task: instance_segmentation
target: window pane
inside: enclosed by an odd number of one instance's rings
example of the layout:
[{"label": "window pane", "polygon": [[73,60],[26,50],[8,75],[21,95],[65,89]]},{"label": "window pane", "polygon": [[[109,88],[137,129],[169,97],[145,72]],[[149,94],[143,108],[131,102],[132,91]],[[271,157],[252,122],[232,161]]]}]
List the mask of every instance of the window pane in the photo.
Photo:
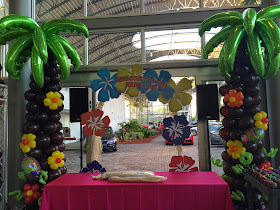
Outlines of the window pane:
[{"label": "window pane", "polygon": [[58,0],[54,1],[50,0],[37,0],[36,3],[36,20],[38,21],[42,21],[52,19],[63,18],[67,18],[82,17],[83,15],[83,0],[68,1],[62,0]]},{"label": "window pane", "polygon": [[[117,63],[132,63],[141,61],[141,48],[136,48],[133,40],[134,36],[140,37],[140,32],[133,32],[129,33],[114,33],[110,34],[90,35],[89,38],[89,63],[92,64]],[[141,42],[140,45],[141,47]]]},{"label": "window pane", "polygon": [[185,9],[191,9],[198,8],[199,6],[199,0],[164,0],[158,1],[150,0],[146,0],[145,3],[145,12],[149,13],[150,12],[158,12],[175,11]]},{"label": "window pane", "polygon": [[133,14],[140,13],[140,0],[98,0],[96,1],[88,1],[88,16],[105,16],[110,15],[129,14]]},{"label": "window pane", "polygon": [[[145,42],[146,50],[146,57],[147,61],[152,61],[175,60],[185,60],[196,59],[200,58],[201,54],[201,40],[198,34],[198,28],[192,29],[181,29],[175,30],[153,31],[149,31],[145,32],[145,36],[146,44]],[[140,46],[139,40],[138,38],[138,42],[135,42],[135,46],[138,47]]]},{"label": "window pane", "polygon": [[[204,0],[203,5],[204,3],[204,7],[215,7],[213,8],[220,7],[224,7],[239,6],[244,5],[243,2],[248,2],[247,5],[249,5],[260,4],[260,0],[255,0],[257,1],[253,0]],[[255,2],[257,3],[254,3]]]}]

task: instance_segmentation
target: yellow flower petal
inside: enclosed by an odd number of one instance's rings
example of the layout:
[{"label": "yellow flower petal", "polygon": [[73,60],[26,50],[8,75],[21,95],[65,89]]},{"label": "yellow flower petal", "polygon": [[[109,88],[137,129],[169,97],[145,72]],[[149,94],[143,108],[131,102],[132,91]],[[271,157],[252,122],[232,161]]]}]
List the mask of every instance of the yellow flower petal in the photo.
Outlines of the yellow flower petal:
[{"label": "yellow flower petal", "polygon": [[119,92],[124,93],[126,91],[127,87],[126,86],[126,82],[124,81],[120,82],[118,82],[115,86],[115,87]]},{"label": "yellow flower petal", "polygon": [[45,98],[44,101],[43,101],[45,106],[50,106],[52,104],[52,100],[49,98]]},{"label": "yellow flower petal", "polygon": [[165,104],[171,99],[165,99],[161,93],[159,95],[159,101],[164,104]]},{"label": "yellow flower petal", "polygon": [[260,113],[262,116],[262,118],[267,118],[267,114],[263,111],[260,112]]},{"label": "yellow flower petal", "polygon": [[230,140],[227,142],[227,146],[230,147],[234,146],[233,142],[234,141]]},{"label": "yellow flower petal", "polygon": [[229,147],[227,150],[227,152],[231,157],[232,154],[232,152]]},{"label": "yellow flower petal", "polygon": [[34,141],[29,141],[28,146],[31,148],[35,148],[36,146],[36,141],[32,140]]},{"label": "yellow flower petal", "polygon": [[36,139],[36,136],[34,134],[30,133],[27,135],[27,139],[31,141]]},{"label": "yellow flower petal", "polygon": [[169,110],[172,112],[176,112],[182,109],[182,105],[181,104],[177,99],[173,98],[171,98],[169,102]]},{"label": "yellow flower petal", "polygon": [[263,120],[261,119],[263,118],[261,113],[257,113],[254,115],[254,119],[257,121]]},{"label": "yellow flower petal", "polygon": [[127,91],[126,90],[126,94],[127,94],[132,97],[138,96],[139,92],[138,87],[129,87]]},{"label": "yellow flower petal", "polygon": [[60,152],[58,156],[56,157],[63,159],[64,157],[64,153]]},{"label": "yellow flower petal", "polygon": [[48,156],[48,164],[50,165],[56,162],[55,161],[56,159],[54,157],[50,156],[49,158]]},{"label": "yellow flower petal", "polygon": [[31,149],[29,146],[25,145],[22,147],[22,150],[24,153],[28,153]]},{"label": "yellow flower petal", "polygon": [[46,96],[46,97],[51,99],[52,98],[54,97],[54,93],[51,91],[47,93]]},{"label": "yellow flower petal", "polygon": [[52,154],[53,157],[58,158],[59,158],[60,152],[61,151],[54,151]]},{"label": "yellow flower petal", "polygon": [[54,170],[56,170],[58,168],[58,164],[54,163],[50,165],[50,168]]},{"label": "yellow flower petal", "polygon": [[179,92],[183,92],[184,90],[191,89],[192,85],[191,87],[192,82],[186,78],[182,78],[184,79],[181,79],[178,83],[176,87],[176,91]]},{"label": "yellow flower petal", "polygon": [[244,147],[240,147],[238,148],[238,152],[241,156],[242,155],[246,152],[246,148]]},{"label": "yellow flower petal", "polygon": [[55,103],[51,103],[49,106],[50,109],[52,110],[56,110],[58,107],[59,106]]},{"label": "yellow flower petal", "polygon": [[137,64],[131,66],[132,72],[131,72],[133,76],[137,76],[141,75],[143,71],[143,67],[141,65]]},{"label": "yellow flower petal", "polygon": [[126,76],[131,75],[131,73],[129,69],[124,67],[121,67],[118,71],[117,77],[119,78],[122,77]]},{"label": "yellow flower petal", "polygon": [[237,140],[235,140],[234,143],[235,146],[238,147],[242,147],[243,145],[243,143],[241,141]]},{"label": "yellow flower petal", "polygon": [[63,100],[62,99],[58,99],[57,103],[55,103],[59,106],[61,106],[63,104]]},{"label": "yellow flower petal", "polygon": [[54,92],[54,97],[58,99],[62,98],[61,97],[60,93],[56,92]]},{"label": "yellow flower petal", "polygon": [[175,80],[170,79],[167,83],[167,86],[169,86],[175,90],[176,89],[176,85],[174,81]]},{"label": "yellow flower petal", "polygon": [[235,152],[232,153],[232,158],[235,159],[239,159],[240,156],[239,153]]},{"label": "yellow flower petal", "polygon": [[23,148],[23,144],[21,142],[20,144],[20,149],[22,149]]},{"label": "yellow flower petal", "polygon": [[27,134],[24,134],[22,138],[22,140],[27,139]]},{"label": "yellow flower petal", "polygon": [[182,92],[181,94],[181,98],[180,99],[183,106],[185,106],[191,103],[192,97],[190,94]]},{"label": "yellow flower petal", "polygon": [[265,132],[268,128],[267,124],[263,124],[262,128]]},{"label": "yellow flower petal", "polygon": [[64,160],[61,161],[61,162],[57,164],[59,168],[60,167],[63,167],[64,165]]},{"label": "yellow flower petal", "polygon": [[260,121],[256,121],[255,123],[255,127],[262,128],[263,123]]}]

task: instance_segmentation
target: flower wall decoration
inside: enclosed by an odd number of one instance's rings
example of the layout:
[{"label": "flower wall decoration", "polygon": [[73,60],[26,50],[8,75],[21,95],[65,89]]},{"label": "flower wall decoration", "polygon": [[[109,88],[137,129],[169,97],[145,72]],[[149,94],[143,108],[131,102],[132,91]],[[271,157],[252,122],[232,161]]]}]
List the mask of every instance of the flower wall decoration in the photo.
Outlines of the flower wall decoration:
[{"label": "flower wall decoration", "polygon": [[37,200],[41,197],[41,193],[39,191],[40,187],[39,184],[32,184],[34,185],[29,184],[25,184],[24,187],[24,193],[23,191],[22,195],[25,199],[25,203],[28,204],[30,204],[34,201],[32,200]]},{"label": "flower wall decoration", "polygon": [[28,134],[24,134],[22,138],[22,142],[20,144],[20,149],[23,151],[21,152],[28,153],[31,149],[36,147],[36,140],[35,142],[36,136],[34,134],[30,133]]},{"label": "flower wall decoration", "polygon": [[239,91],[238,93],[235,89],[229,90],[229,93],[226,94],[224,98],[224,101],[227,102],[227,106],[232,107],[230,108],[239,107],[243,105],[243,101],[241,101],[245,98],[244,97],[243,93]]},{"label": "flower wall decoration", "polygon": [[159,95],[159,101],[163,103],[164,104],[169,103],[169,110],[172,112],[176,112],[182,109],[182,106],[185,106],[191,103],[192,97],[190,94],[184,92],[185,90],[190,89],[191,89],[192,86],[191,85],[192,82],[186,78],[184,78],[180,80],[176,86],[176,84],[172,79],[166,84],[175,90],[173,96],[169,99],[164,98],[163,94],[161,92]]},{"label": "flower wall decoration", "polygon": [[108,127],[110,122],[110,118],[107,116],[105,116],[102,120],[103,113],[105,113],[101,110],[97,109],[98,110],[93,110],[89,112],[83,113],[81,116],[81,124],[84,125],[83,130],[84,134],[87,136],[95,134],[96,136],[100,136],[104,135],[106,131],[104,127]]},{"label": "flower wall decoration", "polygon": [[254,115],[255,125],[258,128],[260,128],[264,130],[264,131],[268,129],[268,124],[267,113],[263,112],[265,111],[260,111],[262,112],[257,113]]},{"label": "flower wall decoration", "polygon": [[52,154],[52,156],[48,157],[48,164],[49,164],[51,169],[55,170],[59,168],[57,167],[62,167],[64,166],[64,162],[63,157],[64,159],[64,154],[62,152],[58,151],[54,151]]},{"label": "flower wall decoration", "polygon": [[[131,71],[127,68],[123,67],[118,70],[117,79],[118,82],[117,83],[115,86],[115,87],[119,92],[124,93],[132,97],[138,96],[139,92],[138,88],[139,86],[139,78],[143,71],[143,67],[141,65],[137,64],[131,66]],[[132,82],[125,82],[129,80]]]},{"label": "flower wall decoration", "polygon": [[61,98],[61,94],[57,92],[53,92],[51,91],[46,94],[46,97],[43,102],[44,102],[44,105],[49,107],[49,109],[54,110],[55,110],[60,106],[62,105],[63,101]]},{"label": "flower wall decoration", "polygon": [[198,167],[195,167],[191,168],[195,163],[195,162],[191,157],[185,156],[173,156],[171,159],[171,163],[169,164],[170,168],[169,172],[187,172],[198,171]]},{"label": "flower wall decoration", "polygon": [[163,120],[163,124],[165,128],[162,133],[163,138],[170,141],[171,140],[173,144],[178,145],[182,145],[185,139],[189,137],[190,133],[190,129],[187,127],[188,123],[188,122],[185,115],[180,115],[182,116],[175,115],[174,118],[170,117]]},{"label": "flower wall decoration", "polygon": [[228,149],[227,148],[227,153],[231,156],[232,156],[233,159],[239,159],[240,155],[242,155],[246,152],[246,148],[244,146],[243,148],[243,143],[241,141],[237,140],[234,141],[234,142],[231,140],[230,139],[227,143]]},{"label": "flower wall decoration", "polygon": [[148,100],[151,101],[156,101],[158,98],[160,93],[162,94],[163,98],[168,99],[172,97],[174,93],[174,89],[166,84],[171,79],[171,75],[169,72],[162,70],[161,69],[159,77],[158,75],[154,69],[148,69],[144,74],[145,81],[141,81],[139,85],[139,91],[143,94],[145,93]]},{"label": "flower wall decoration", "polygon": [[95,92],[100,89],[99,93],[98,94],[98,100],[102,102],[110,101],[108,100],[111,98],[117,98],[119,97],[121,93],[120,92],[116,90],[115,86],[117,83],[117,74],[114,74],[111,78],[110,75],[110,71],[107,69],[109,68],[103,68],[99,70],[97,74],[101,79],[92,80],[91,83],[91,87],[94,92]]}]

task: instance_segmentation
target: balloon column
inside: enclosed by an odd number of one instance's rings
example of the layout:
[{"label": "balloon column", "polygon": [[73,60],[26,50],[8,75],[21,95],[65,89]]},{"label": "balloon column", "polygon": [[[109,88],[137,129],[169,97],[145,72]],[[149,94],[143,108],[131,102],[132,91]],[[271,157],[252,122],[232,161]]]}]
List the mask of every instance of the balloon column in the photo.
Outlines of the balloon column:
[{"label": "balloon column", "polygon": [[[247,209],[246,186],[243,171],[246,167],[255,168],[267,168],[271,167],[270,162],[266,160],[266,157],[274,157],[277,151],[273,149],[268,153],[264,148],[262,140],[268,127],[268,123],[267,114],[260,110],[261,97],[259,85],[260,79],[265,79],[270,78],[276,75],[278,71],[280,62],[280,30],[272,20],[280,16],[280,6],[272,6],[263,9],[257,13],[253,8],[246,9],[243,14],[236,12],[229,12],[217,14],[202,22],[199,28],[199,34],[202,35],[213,27],[223,26],[223,29],[212,38],[205,46],[203,50],[203,57],[208,59],[208,54],[218,45],[223,41],[223,46],[219,58],[219,71],[222,76],[226,77],[226,84],[219,89],[220,94],[224,97],[224,106],[220,109],[220,113],[225,117],[222,122],[223,126],[219,133],[224,142],[223,144],[226,150],[221,154],[222,158],[225,163],[223,167],[225,173],[223,177],[229,184],[235,209]],[[265,203],[260,193],[256,191],[254,205],[259,209],[265,209]],[[264,48],[265,55],[263,54],[262,47]]]},{"label": "balloon column", "polygon": [[[60,113],[63,109],[63,103],[64,95],[60,92],[61,88],[60,79],[66,79],[70,73],[70,66],[68,60],[69,58],[74,66],[74,70],[78,70],[80,66],[80,60],[78,54],[70,43],[65,39],[57,34],[60,32],[73,31],[81,33],[88,38],[88,31],[85,25],[79,22],[68,19],[58,19],[47,21],[42,23],[41,27],[32,19],[28,17],[20,15],[10,15],[0,19],[0,44],[3,45],[10,41],[15,39],[6,56],[5,66],[10,76],[14,79],[19,80],[21,70],[25,63],[31,58],[31,63],[32,73],[29,85],[30,89],[25,92],[24,97],[27,101],[26,108],[27,112],[25,116],[26,121],[22,127],[22,138],[18,145],[26,157],[23,159],[21,164],[23,172],[19,172],[20,179],[25,180],[24,191],[22,195],[25,199],[25,203],[31,208],[37,205],[37,201],[41,195],[43,185],[57,178],[68,171],[64,163],[66,160],[63,153],[65,146],[63,142],[64,136],[60,131],[62,127],[60,120]],[[18,194],[17,199],[21,198],[17,191],[14,191]]]}]

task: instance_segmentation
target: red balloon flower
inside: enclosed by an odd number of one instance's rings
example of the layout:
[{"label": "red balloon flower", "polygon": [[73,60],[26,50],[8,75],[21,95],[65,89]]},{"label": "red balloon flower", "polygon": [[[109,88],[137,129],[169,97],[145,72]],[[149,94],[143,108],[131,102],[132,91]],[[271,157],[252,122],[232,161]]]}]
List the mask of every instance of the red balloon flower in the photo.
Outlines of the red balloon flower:
[{"label": "red balloon flower", "polygon": [[109,117],[107,116],[106,116],[102,119],[101,119],[103,115],[104,112],[98,109],[97,110],[93,110],[90,112],[83,113],[81,116],[81,124],[84,125],[83,130],[84,134],[87,136],[95,134],[96,136],[100,136],[104,135],[106,131],[105,128],[106,127],[109,125],[110,121]]},{"label": "red balloon flower", "polygon": [[24,191],[22,195],[25,199],[25,202],[26,204],[30,204],[34,201],[32,200],[38,200],[41,196],[40,192],[38,192],[40,188],[41,187],[37,184],[32,185],[28,184],[25,184],[24,187]]}]

